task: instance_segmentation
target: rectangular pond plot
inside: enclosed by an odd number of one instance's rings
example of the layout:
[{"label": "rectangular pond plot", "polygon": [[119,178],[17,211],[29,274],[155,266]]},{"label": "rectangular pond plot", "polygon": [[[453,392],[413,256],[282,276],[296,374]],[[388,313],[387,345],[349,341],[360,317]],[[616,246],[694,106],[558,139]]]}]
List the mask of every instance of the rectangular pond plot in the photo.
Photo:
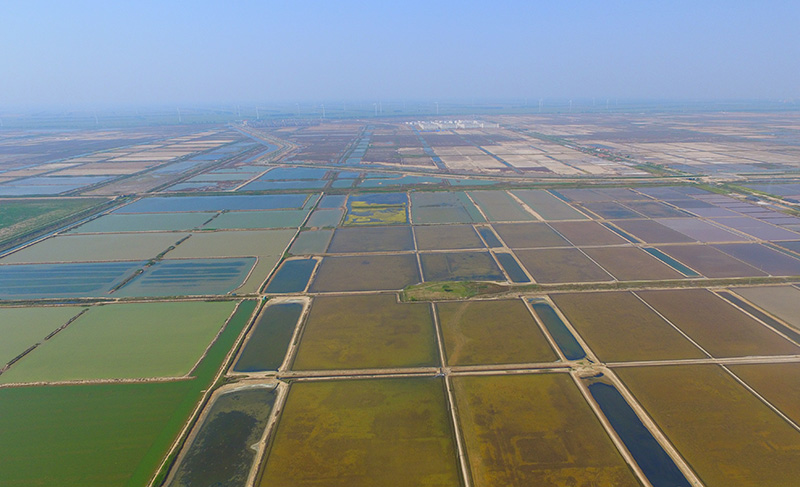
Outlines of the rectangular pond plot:
[{"label": "rectangular pond plot", "polygon": [[464,192],[434,192],[428,193],[412,192],[411,197],[411,205],[412,219],[415,224],[440,223],[475,223],[484,221],[483,217]]},{"label": "rectangular pond plot", "polygon": [[311,231],[304,231],[300,233],[292,244],[289,251],[293,255],[312,255],[325,253],[333,234],[333,230],[315,230]]},{"label": "rectangular pond plot", "polygon": [[525,305],[520,299],[515,300],[501,300],[442,303],[437,303],[436,307],[443,336],[448,364],[452,366],[465,365],[537,363],[557,361],[557,357]]},{"label": "rectangular pond plot", "polygon": [[753,243],[751,244],[724,244],[714,245],[715,248],[758,269],[771,275],[784,276],[793,276],[800,275],[800,260],[780,252],[774,250],[760,244]]},{"label": "rectangular pond plot", "polygon": [[360,487],[449,487],[461,484],[452,430],[443,383],[440,379],[420,378],[345,380],[321,382],[297,382],[292,385],[270,449],[267,454],[256,486],[332,487],[337,486]]},{"label": "rectangular pond plot", "polygon": [[551,294],[550,297],[596,355],[602,362],[703,358],[707,356],[667,322],[630,292],[589,292],[580,293]]},{"label": "rectangular pond plot", "polygon": [[679,452],[706,485],[723,485],[732,487],[766,485],[773,487],[794,486],[800,475],[800,464],[797,460],[797,453],[800,448],[800,434],[722,369],[713,365],[619,368],[614,370]]},{"label": "rectangular pond plot", "polygon": [[192,442],[184,447],[185,452],[165,486],[170,487],[192,487],[200,485],[210,485],[230,487],[245,487],[252,465],[256,458],[256,451],[251,447],[260,441],[276,397],[274,388],[254,386],[246,386],[218,395],[208,409],[207,415],[200,425]]},{"label": "rectangular pond plot", "polygon": [[531,307],[542,323],[564,356],[568,360],[579,360],[586,357],[586,353],[575,337],[563,321],[550,304],[540,301],[530,300]]},{"label": "rectangular pond plot", "polygon": [[636,486],[640,485],[576,386],[567,374],[532,374],[528,375],[458,377],[452,379],[473,482],[476,487],[560,485]]},{"label": "rectangular pond plot", "polygon": [[792,354],[800,353],[800,348],[714,294],[703,289],[637,291],[637,294],[666,318],[690,337],[714,357],[758,356]]},{"label": "rectangular pond plot", "polygon": [[393,251],[409,251],[414,250],[414,241],[410,226],[376,226],[374,227],[347,227],[337,228],[334,232],[333,238],[328,248],[328,253],[347,253]]},{"label": "rectangular pond plot", "polygon": [[431,225],[429,226],[415,226],[414,231],[418,249],[423,250],[477,249],[483,249],[485,246],[472,225]]},{"label": "rectangular pond plot", "polygon": [[308,291],[312,292],[376,291],[381,290],[401,290],[407,286],[421,282],[417,260],[413,254],[397,255],[341,256],[325,256]]},{"label": "rectangular pond plot", "polygon": [[478,232],[482,239],[488,247],[493,248],[500,248],[504,246],[492,228],[487,226],[482,226],[478,228]]},{"label": "rectangular pond plot", "polygon": [[800,289],[793,286],[760,286],[747,288],[743,287],[734,288],[733,291],[766,311],[782,320],[800,332]]},{"label": "rectangular pond plot", "polygon": [[256,180],[238,189],[237,191],[276,191],[302,189],[319,189],[323,188],[328,184],[328,180],[303,180],[291,181],[269,180]]},{"label": "rectangular pond plot", "polygon": [[323,168],[289,167],[277,167],[270,170],[259,178],[261,180],[272,180],[276,181],[281,180],[310,180],[323,179],[330,170]]},{"label": "rectangular pond plot", "polygon": [[547,191],[543,190],[515,190],[511,192],[537,213],[544,219],[549,221],[560,220],[586,220],[587,217],[563,201],[557,198]]},{"label": "rectangular pond plot", "polygon": [[728,291],[717,291],[718,295],[751,315],[796,343],[800,343],[800,333],[790,325],[788,326],[782,322],[736,295]]},{"label": "rectangular pond plot", "polygon": [[674,246],[661,246],[655,247],[660,251],[697,271],[704,276],[711,278],[765,276],[766,273],[735,258],[713,247],[706,245],[676,245]]},{"label": "rectangular pond plot", "polygon": [[137,213],[161,213],[180,212],[252,210],[285,209],[298,209],[302,207],[308,197],[303,194],[285,194],[281,195],[247,195],[213,196],[167,197],[154,197],[144,198],[123,207],[114,212],[118,214]]},{"label": "rectangular pond plot", "polygon": [[626,220],[612,221],[613,225],[634,236],[644,242],[652,244],[667,243],[683,243],[696,242],[697,240],[663,225],[653,220]]},{"label": "rectangular pond plot", "polygon": [[45,339],[49,335],[86,309],[85,307],[74,307],[58,306],[51,307],[0,308],[0,336],[4,337],[0,343],[0,368]]},{"label": "rectangular pond plot", "polygon": [[318,209],[313,211],[305,225],[307,227],[334,227],[338,226],[342,219],[344,213],[343,209],[338,208],[334,209]]},{"label": "rectangular pond plot", "polygon": [[594,382],[588,386],[590,393],[599,406],[613,428],[635,460],[653,487],[692,487],[674,462],[644,425],[629,404],[614,386],[600,382]]},{"label": "rectangular pond plot", "polygon": [[667,205],[663,203],[655,201],[626,201],[623,205],[649,218],[685,217],[690,215],[683,211]]},{"label": "rectangular pond plot", "polygon": [[494,254],[496,258],[505,271],[511,281],[515,283],[527,283],[531,282],[529,278],[511,253],[499,252]]},{"label": "rectangular pond plot", "polygon": [[145,214],[109,214],[90,221],[71,230],[67,233],[106,233],[129,232],[158,232],[191,230],[200,227],[217,214],[212,212],[198,212],[196,213],[168,214],[153,215]]},{"label": "rectangular pond plot", "polygon": [[633,219],[642,218],[643,215],[626,207],[619,203],[611,201],[605,201],[603,202],[589,202],[581,203],[580,206],[604,219]]},{"label": "rectangular pond plot", "polygon": [[393,294],[338,297],[318,297],[314,299],[292,367],[295,370],[326,370],[432,366],[438,364],[438,351],[436,346],[434,325],[429,304],[423,303],[399,303]]},{"label": "rectangular pond plot", "polygon": [[140,275],[115,292],[114,296],[122,297],[173,296],[196,295],[222,295],[232,292],[241,286],[256,262],[256,258],[209,259],[161,260],[149,267]]},{"label": "rectangular pond plot", "polygon": [[0,262],[5,263],[86,262],[105,261],[146,260],[155,257],[188,235],[187,233],[174,233],[168,232],[150,233],[141,233],[73,235],[60,235],[46,239],[4,257]]},{"label": "rectangular pond plot", "polygon": [[340,208],[344,207],[347,196],[345,195],[324,195],[321,199],[319,203],[318,208],[323,209],[327,209]]},{"label": "rectangular pond plot", "polygon": [[489,252],[458,252],[442,253],[421,253],[420,258],[424,279],[429,282],[444,281],[505,281],[506,279],[499,267]]},{"label": "rectangular pond plot", "polygon": [[307,210],[271,210],[267,211],[236,211],[223,213],[206,224],[203,228],[204,230],[261,229],[288,228],[298,228],[303,222],[308,214]]},{"label": "rectangular pond plot", "polygon": [[641,249],[665,264],[681,273],[685,276],[690,277],[700,277],[700,274],[659,250],[654,248],[641,247]]},{"label": "rectangular pond plot", "polygon": [[620,281],[639,280],[681,279],[683,275],[639,248],[633,247],[598,247],[582,249],[586,254]]},{"label": "rectangular pond plot", "polygon": [[527,211],[505,191],[470,191],[469,195],[481,209],[490,222],[496,222],[531,221],[537,221],[536,217]]},{"label": "rectangular pond plot", "polygon": [[264,293],[299,293],[305,290],[317,264],[316,259],[294,259],[284,261],[273,276],[266,288]]},{"label": "rectangular pond plot", "polygon": [[720,224],[748,234],[758,239],[767,240],[795,240],[800,238],[800,234],[785,229],[750,217],[737,217],[727,218],[722,217],[711,219]]},{"label": "rectangular pond plot", "polygon": [[674,218],[670,219],[658,219],[656,221],[664,225],[688,236],[700,242],[708,243],[713,242],[735,242],[752,240],[752,238],[738,235],[701,220],[692,218]]},{"label": "rectangular pond plot", "polygon": [[50,382],[81,380],[126,379],[161,377],[179,377],[188,374],[213,340],[234,309],[235,302],[153,302],[155,303],[117,304],[93,307],[64,329],[31,352],[0,376],[1,383]]},{"label": "rectangular pond plot", "polygon": [[530,223],[497,223],[493,224],[493,228],[508,247],[514,248],[570,247],[571,244],[544,222],[532,222]]},{"label": "rectangular pond plot", "polygon": [[277,371],[283,362],[290,342],[304,307],[302,303],[292,302],[285,302],[266,306],[259,315],[250,333],[239,357],[233,366],[232,371],[241,373],[268,371]]},{"label": "rectangular pond plot", "polygon": [[146,263],[142,261],[134,262],[101,262],[54,264],[0,265],[0,299],[34,299],[105,296],[113,289],[124,282]]},{"label": "rectangular pond plot", "polygon": [[574,245],[578,246],[589,245],[611,245],[628,243],[626,240],[597,222],[591,221],[571,221],[567,222],[553,222],[548,225]]},{"label": "rectangular pond plot", "polygon": [[519,250],[515,251],[516,256],[536,282],[547,283],[594,282],[612,281],[613,277],[578,250],[573,248],[565,249],[545,249]]}]

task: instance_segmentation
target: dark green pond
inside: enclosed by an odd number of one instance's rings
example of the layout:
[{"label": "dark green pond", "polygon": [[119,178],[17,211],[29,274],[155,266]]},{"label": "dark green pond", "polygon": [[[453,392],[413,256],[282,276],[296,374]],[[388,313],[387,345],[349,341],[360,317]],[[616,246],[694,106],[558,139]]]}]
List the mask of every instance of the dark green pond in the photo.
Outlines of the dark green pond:
[{"label": "dark green pond", "polygon": [[168,486],[174,487],[244,487],[255,457],[255,451],[250,447],[259,441],[262,435],[275,400],[275,392],[273,388],[253,387],[232,391],[219,396],[213,404],[197,435],[188,447],[187,454],[176,467],[175,474]]},{"label": "dark green pond", "polygon": [[278,370],[285,356],[296,325],[303,310],[303,305],[299,303],[282,303],[266,307],[259,315],[240,357],[234,365],[233,370],[237,372],[254,372]]},{"label": "dark green pond", "polygon": [[587,357],[585,352],[561,319],[549,304],[540,302],[531,302],[534,311],[541,320],[565,357],[569,360],[578,360]]},{"label": "dark green pond", "polygon": [[511,280],[516,283],[525,283],[530,282],[530,280],[511,254],[505,253],[496,253],[495,256],[505,270]]}]

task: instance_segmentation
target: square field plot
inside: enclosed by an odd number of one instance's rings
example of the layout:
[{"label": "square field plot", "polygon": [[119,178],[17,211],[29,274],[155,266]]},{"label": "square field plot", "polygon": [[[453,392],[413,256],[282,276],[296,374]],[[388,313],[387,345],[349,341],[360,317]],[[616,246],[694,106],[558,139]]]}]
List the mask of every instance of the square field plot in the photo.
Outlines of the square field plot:
[{"label": "square field plot", "polygon": [[800,363],[786,363],[784,364],[765,364],[737,365],[729,366],[729,369],[768,401],[796,423],[800,422],[800,390],[797,386],[800,382]]},{"label": "square field plot", "polygon": [[474,227],[470,225],[432,225],[430,226],[415,226],[414,229],[417,245],[420,250],[438,250],[461,249],[483,249],[485,247]]},{"label": "square field plot", "polygon": [[551,298],[599,359],[604,362],[703,358],[707,356],[631,292],[589,292],[582,293],[552,294]]},{"label": "square field plot", "polygon": [[441,252],[437,253],[420,253],[420,260],[425,280],[429,282],[444,281],[461,281],[465,280],[478,281],[505,281],[506,278],[489,252],[454,252],[450,253]]},{"label": "square field plot", "polygon": [[703,275],[711,278],[765,276],[766,273],[731,256],[711,246],[699,245],[692,245],[658,246],[657,249],[686,265]]},{"label": "square field plot", "polygon": [[493,300],[485,301],[450,303],[438,303],[436,307],[443,335],[448,365],[510,364],[552,362],[558,358],[553,351],[522,300]]},{"label": "square field plot", "polygon": [[0,343],[0,368],[7,363],[36,344],[41,342],[50,334],[86,309],[82,307],[74,307],[58,306],[54,307],[0,308],[0,336],[4,337]]},{"label": "square field plot", "polygon": [[615,371],[669,439],[706,485],[737,487],[767,485],[771,487],[795,486],[800,475],[800,463],[796,460],[800,447],[800,433],[718,366],[710,365],[620,368]]},{"label": "square field plot", "polygon": [[653,244],[666,243],[679,243],[696,242],[696,240],[684,234],[672,229],[652,220],[628,220],[612,221],[613,225],[632,235],[640,240],[644,242]]},{"label": "square field plot", "polygon": [[267,453],[262,476],[256,485],[264,487],[451,487],[460,484],[456,453],[442,380],[427,379],[385,379],[302,382],[292,384],[271,448]]},{"label": "square field plot", "polygon": [[662,290],[640,291],[636,293],[666,318],[690,337],[714,357],[756,356],[792,354],[800,354],[800,348],[714,294],[705,289],[686,289],[684,290]]},{"label": "square field plot", "polygon": [[446,223],[475,223],[484,221],[483,217],[464,192],[442,192],[426,193],[412,192],[411,197],[411,207],[412,219],[415,224]]},{"label": "square field plot", "polygon": [[65,235],[47,239],[4,257],[0,262],[5,263],[37,263],[60,262],[89,262],[135,260],[146,260],[155,257],[188,235],[187,233],[140,233],[132,234]]},{"label": "square field plot", "polygon": [[793,286],[760,286],[749,288],[734,288],[735,293],[743,297],[775,316],[781,319],[800,332],[800,289]]},{"label": "square field plot", "polygon": [[172,377],[187,375],[233,311],[235,302],[176,302],[163,303],[114,304],[94,307],[49,340],[43,343],[0,376],[1,383],[28,382],[49,382],[98,379]]},{"label": "square field plot", "polygon": [[290,248],[290,253],[294,255],[308,255],[321,254],[325,252],[332,237],[333,230],[313,230],[300,232]]},{"label": "square field plot", "polygon": [[612,281],[613,277],[578,250],[573,248],[565,249],[547,249],[519,250],[515,251],[518,258],[536,282],[547,283],[594,282]]},{"label": "square field plot", "polygon": [[314,300],[292,368],[296,370],[314,370],[357,369],[420,366],[432,366],[439,362],[434,335],[435,335],[430,306],[422,303],[398,303],[395,295],[365,295],[344,297],[319,297]]},{"label": "square field plot", "polygon": [[110,291],[124,282],[145,265],[145,262],[91,262],[87,263],[0,265],[0,299],[35,299],[77,297],[90,297],[107,295]]},{"label": "square field plot", "polygon": [[481,209],[488,220],[492,222],[537,221],[536,217],[522,207],[517,201],[504,191],[470,191],[469,195]]},{"label": "square field plot", "polygon": [[351,227],[339,228],[334,231],[333,238],[328,248],[328,253],[348,253],[390,251],[409,251],[414,250],[414,244],[412,232],[410,226],[382,227]]},{"label": "square field plot", "polygon": [[582,249],[587,255],[613,275],[619,281],[639,280],[680,279],[684,276],[640,249],[633,247],[608,247],[598,248],[586,248]]},{"label": "square field plot", "polygon": [[702,220],[691,218],[671,218],[669,219],[658,219],[657,222],[686,235],[698,241],[706,243],[717,242],[732,242],[751,241],[751,237],[738,235]]},{"label": "square field plot", "polygon": [[455,377],[453,383],[473,482],[476,487],[566,485],[639,486],[638,481],[619,453],[568,374],[529,374],[531,375]]},{"label": "square field plot", "polygon": [[304,226],[309,227],[334,227],[338,226],[342,219],[344,213],[343,209],[338,208],[334,209],[318,209],[313,212]]},{"label": "square field plot", "polygon": [[600,224],[592,221],[572,221],[568,222],[556,222],[550,223],[551,227],[574,245],[578,246],[591,245],[611,245],[628,243],[627,241]]},{"label": "square field plot", "polygon": [[758,269],[771,275],[780,276],[793,276],[800,275],[800,260],[769,248],[763,245],[754,243],[750,244],[745,243],[743,244],[726,244],[714,245],[715,248]]},{"label": "square field plot", "polygon": [[508,247],[513,248],[532,248],[555,247],[567,247],[572,246],[565,239],[545,223],[513,223],[509,224],[495,224],[492,226]]},{"label": "square field plot", "polygon": [[544,190],[516,190],[511,192],[521,200],[544,219],[549,221],[558,220],[584,220],[588,218],[568,204],[557,198],[550,193]]},{"label": "square field plot", "polygon": [[335,292],[358,291],[399,290],[421,281],[417,259],[413,254],[396,255],[329,256],[324,257],[318,268],[314,279],[310,287],[310,292]]}]

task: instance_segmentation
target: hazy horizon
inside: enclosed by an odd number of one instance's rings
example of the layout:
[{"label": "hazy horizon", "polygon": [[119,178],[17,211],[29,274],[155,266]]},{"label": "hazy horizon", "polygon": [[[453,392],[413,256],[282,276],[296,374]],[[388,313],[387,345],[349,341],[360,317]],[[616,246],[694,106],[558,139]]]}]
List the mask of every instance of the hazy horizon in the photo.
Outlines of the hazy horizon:
[{"label": "hazy horizon", "polygon": [[0,42],[9,47],[0,52],[0,64],[6,68],[0,87],[0,110],[59,106],[78,107],[188,105],[375,100],[527,100],[595,100],[601,104],[616,100],[747,100],[792,101],[800,99],[800,5],[786,1],[747,2],[731,1],[648,3],[625,1],[599,2],[577,1],[549,3],[407,2],[391,6],[376,2],[191,2],[167,3],[147,1],[134,3],[13,1],[0,4]]}]

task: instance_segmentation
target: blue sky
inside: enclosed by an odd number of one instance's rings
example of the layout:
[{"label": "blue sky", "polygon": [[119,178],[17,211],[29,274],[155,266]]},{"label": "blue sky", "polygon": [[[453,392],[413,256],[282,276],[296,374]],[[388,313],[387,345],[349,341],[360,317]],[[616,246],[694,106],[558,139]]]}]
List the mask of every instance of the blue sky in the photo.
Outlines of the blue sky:
[{"label": "blue sky", "polygon": [[19,106],[250,102],[379,99],[641,98],[686,100],[709,99],[754,99],[787,100],[800,98],[800,2],[763,0],[637,1],[566,0],[540,1],[247,1],[62,1],[6,0],[0,3],[0,106]]}]

